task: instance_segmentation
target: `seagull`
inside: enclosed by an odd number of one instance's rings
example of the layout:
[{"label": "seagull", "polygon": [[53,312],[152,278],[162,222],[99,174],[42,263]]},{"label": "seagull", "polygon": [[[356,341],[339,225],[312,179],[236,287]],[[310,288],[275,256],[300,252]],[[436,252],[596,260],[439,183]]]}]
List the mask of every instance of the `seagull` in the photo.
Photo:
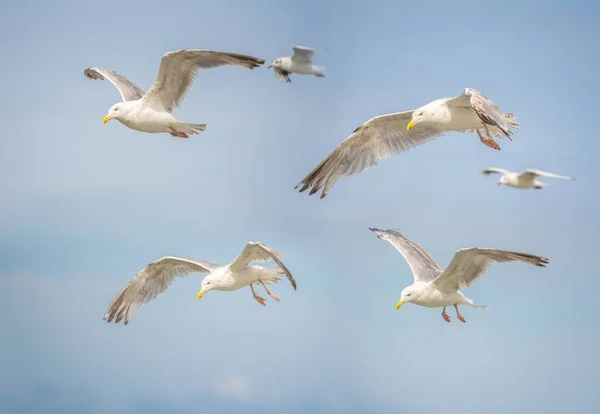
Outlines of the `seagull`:
[{"label": "seagull", "polygon": [[498,181],[498,185],[506,185],[514,188],[525,189],[535,188],[536,189],[541,189],[549,184],[537,180],[538,177],[546,177],[570,180],[574,180],[574,178],[533,169],[528,169],[522,173],[514,172],[494,167],[490,167],[483,171],[482,174],[489,175],[493,173],[503,174]]},{"label": "seagull", "polygon": [[[107,309],[103,319],[110,323],[114,319],[117,324],[124,318],[127,326],[130,317],[136,308],[151,301],[167,289],[176,278],[194,273],[209,273],[204,278],[197,298],[199,299],[209,290],[232,291],[249,285],[251,289],[254,299],[262,305],[266,306],[265,299],[255,293],[254,286],[262,285],[266,292],[276,301],[281,300],[266,287],[271,283],[276,283],[281,279],[280,275],[285,275],[295,290],[297,286],[295,280],[290,272],[280,259],[284,258],[282,254],[259,242],[248,242],[239,256],[230,264],[222,265],[176,257],[167,256],[153,262],[140,271],[118,294]],[[268,268],[249,264],[253,262],[266,262],[272,260],[277,264]]]},{"label": "seagull", "polygon": [[170,133],[173,137],[187,138],[206,129],[206,124],[195,124],[183,123],[171,114],[175,107],[179,107],[198,73],[202,69],[207,69],[227,65],[242,66],[253,70],[266,62],[253,56],[207,50],[180,50],[164,54],[161,60],[159,71],[156,79],[150,90],[146,93],[136,84],[126,77],[108,69],[93,67],[84,70],[85,76],[90,79],[108,79],[119,90],[123,102],[117,103],[110,107],[108,114],[102,119],[105,125],[109,120],[115,119],[132,129],[148,133]]},{"label": "seagull", "polygon": [[302,46],[294,46],[293,48],[294,54],[290,57],[281,57],[276,59],[272,64],[268,66],[268,69],[273,68],[276,76],[280,81],[290,83],[291,81],[289,75],[293,73],[301,75],[314,75],[318,77],[325,77],[325,68],[314,65],[312,61],[315,53],[318,49]]},{"label": "seagull", "polygon": [[427,307],[443,307],[442,316],[446,322],[450,322],[451,318],[446,312],[446,306],[455,306],[457,318],[462,322],[467,322],[459,312],[458,305],[467,305],[476,308],[488,309],[484,306],[477,305],[458,290],[462,287],[470,287],[474,281],[483,275],[493,263],[518,261],[542,267],[549,263],[549,259],[538,256],[522,253],[486,248],[464,248],[458,250],[446,269],[442,270],[439,266],[425,250],[417,244],[407,239],[397,230],[382,230],[374,228],[368,228],[377,234],[379,239],[387,241],[401,253],[411,268],[414,278],[414,283],[403,289],[400,300],[396,303],[396,310],[408,302]]},{"label": "seagull", "polygon": [[[519,128],[515,117],[510,113],[504,113],[490,100],[475,89],[466,88],[462,94],[452,98],[438,99],[417,109],[374,117],[361,125],[296,186],[302,192],[311,187],[310,196],[322,189],[320,198],[324,198],[329,190],[335,185],[336,181],[361,172],[376,165],[380,160],[410,149],[439,137],[449,131],[476,132],[482,143],[491,148],[499,150],[500,147],[491,136],[501,137],[502,134],[512,140],[510,136],[513,132],[510,128]],[[482,129],[487,135],[487,139],[482,136]]]}]

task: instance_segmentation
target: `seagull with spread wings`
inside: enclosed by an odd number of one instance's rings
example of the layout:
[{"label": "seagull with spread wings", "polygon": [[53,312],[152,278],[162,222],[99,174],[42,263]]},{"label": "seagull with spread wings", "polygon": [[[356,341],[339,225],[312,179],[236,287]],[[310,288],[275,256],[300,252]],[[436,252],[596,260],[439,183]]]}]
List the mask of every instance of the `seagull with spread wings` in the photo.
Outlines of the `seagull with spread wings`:
[{"label": "seagull with spread wings", "polygon": [[[322,189],[321,198],[325,197],[338,180],[357,174],[376,165],[380,160],[421,145],[443,135],[448,131],[475,132],[482,143],[491,148],[499,150],[500,146],[494,141],[493,136],[498,137],[505,136],[512,140],[510,136],[513,132],[510,128],[519,128],[515,117],[510,113],[504,113],[490,100],[478,91],[467,87],[462,94],[452,98],[437,99],[417,109],[374,117],[361,125],[296,186],[302,192],[311,187],[310,196]],[[482,137],[482,131],[486,134],[487,138]]]},{"label": "seagull with spread wings", "polygon": [[313,64],[313,58],[315,53],[318,49],[302,46],[295,46],[293,49],[294,54],[290,57],[281,57],[276,59],[268,68],[273,68],[276,76],[280,81],[290,83],[291,81],[289,75],[293,73],[301,75],[314,75],[318,77],[325,77],[326,71],[324,67],[317,66]]},{"label": "seagull with spread wings", "polygon": [[85,76],[90,79],[108,79],[119,91],[123,101],[113,105],[103,119],[103,124],[114,118],[133,130],[149,133],[170,133],[173,137],[186,138],[192,135],[205,130],[206,124],[195,124],[183,123],[171,114],[174,108],[178,107],[184,98],[200,70],[227,65],[241,66],[252,69],[264,64],[264,60],[249,56],[231,53],[206,50],[180,50],[164,54],[161,60],[159,71],[155,82],[147,93],[136,84],[126,77],[108,69],[93,67],[84,70]]},{"label": "seagull with spread wings", "polygon": [[420,246],[404,237],[398,230],[382,230],[370,228],[381,239],[387,241],[401,253],[411,268],[414,278],[414,283],[402,290],[400,299],[395,306],[397,310],[406,302],[428,307],[443,307],[442,316],[446,322],[450,322],[451,318],[446,312],[446,306],[455,306],[457,317],[462,323],[467,322],[459,312],[458,305],[464,305],[486,309],[484,306],[476,305],[459,290],[462,287],[469,287],[488,270],[491,264],[518,261],[542,267],[549,263],[548,258],[522,253],[486,248],[466,248],[458,250],[446,269],[442,270],[429,254]]},{"label": "seagull with spread wings", "polygon": [[[254,286],[262,285],[269,296],[279,302],[279,298],[266,287],[272,283],[276,283],[281,279],[280,275],[285,275],[295,290],[297,286],[294,278],[282,261],[283,255],[271,248],[259,242],[248,242],[242,252],[232,263],[224,265],[167,256],[151,263],[143,269],[122,289],[109,306],[104,316],[105,321],[119,323],[124,317],[126,326],[130,317],[136,308],[151,301],[167,289],[176,278],[195,273],[207,273],[202,282],[201,289],[197,296],[199,300],[209,290],[232,291],[249,285],[255,300],[266,307],[265,299],[255,293]],[[255,262],[266,262],[271,260],[275,262],[275,266],[267,268],[249,264]]]},{"label": "seagull with spread wings", "polygon": [[570,180],[574,180],[574,178],[538,170],[532,169],[528,169],[521,173],[515,172],[493,167],[482,170],[482,174],[487,175],[494,173],[502,174],[497,185],[506,185],[514,188],[523,189],[540,189],[551,184],[543,183],[536,178],[540,177],[545,177]]}]

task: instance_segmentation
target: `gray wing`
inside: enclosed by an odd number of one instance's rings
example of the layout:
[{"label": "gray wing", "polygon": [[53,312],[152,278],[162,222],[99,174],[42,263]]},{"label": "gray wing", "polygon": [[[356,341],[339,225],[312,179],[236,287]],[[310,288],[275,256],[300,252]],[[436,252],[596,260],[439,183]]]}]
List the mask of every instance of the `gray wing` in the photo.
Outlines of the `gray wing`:
[{"label": "gray wing", "polygon": [[539,176],[547,177],[552,178],[565,179],[570,180],[574,180],[574,178],[565,176],[559,175],[552,173],[539,170],[532,169],[528,169],[523,173],[518,176],[523,178],[532,180]]},{"label": "gray wing", "polygon": [[505,113],[498,108],[490,99],[478,91],[472,88],[465,88],[463,94],[448,100],[448,104],[452,106],[465,107],[471,107],[483,123],[492,127],[496,128],[512,141],[510,135],[514,133],[510,128],[518,128],[517,120],[512,113]]},{"label": "gray wing", "polygon": [[489,175],[493,173],[504,174],[510,173],[510,171],[503,169],[492,167],[491,167],[482,171],[481,173],[485,175]]},{"label": "gray wing", "polygon": [[167,53],[162,57],[158,74],[154,83],[144,98],[148,105],[158,110],[170,112],[181,103],[200,70],[218,67],[225,65],[241,66],[252,69],[264,64],[264,60],[254,57],[245,55],[207,50],[181,50]]},{"label": "gray wing", "polygon": [[164,257],[151,263],[143,269],[122,289],[109,306],[105,314],[103,319],[109,323],[114,319],[117,324],[125,317],[124,325],[127,325],[130,317],[134,310],[140,306],[149,302],[165,291],[176,278],[194,273],[209,273],[219,266],[208,262],[196,261],[175,257]]},{"label": "gray wing", "polygon": [[312,63],[313,58],[315,53],[318,49],[312,48],[305,46],[294,46],[293,49],[293,54],[291,58],[294,61],[301,63]]},{"label": "gray wing", "polygon": [[277,67],[275,67],[274,70],[275,75],[277,78],[278,79],[283,82],[291,83],[291,80],[289,76],[290,74],[290,72],[288,72]]},{"label": "gray wing", "polygon": [[108,69],[95,67],[91,68],[84,69],[84,75],[89,79],[98,79],[102,80],[107,79],[117,88],[123,101],[129,101],[141,99],[145,93],[143,89],[126,77]]},{"label": "gray wing", "polygon": [[422,247],[406,238],[397,230],[381,230],[373,228],[368,228],[372,231],[377,234],[379,239],[387,241],[401,253],[411,268],[415,282],[429,282],[437,277],[443,271],[434,260]]},{"label": "gray wing", "polygon": [[297,287],[294,277],[280,259],[282,259],[283,255],[275,250],[259,242],[248,242],[239,256],[231,263],[230,268],[234,271],[239,271],[253,262],[266,262],[272,260],[276,263],[288,279],[295,291]]},{"label": "gray wing", "polygon": [[326,197],[327,193],[335,184],[338,179],[342,179],[361,172],[376,165],[382,159],[387,158],[394,154],[403,152],[441,136],[443,132],[435,129],[423,128],[417,128],[407,131],[407,125],[411,119],[413,110],[374,117],[361,125],[294,188],[302,187],[298,191],[302,192],[311,187],[310,196],[323,188],[320,198]]},{"label": "gray wing", "polygon": [[516,252],[484,248],[467,248],[458,250],[448,266],[434,281],[434,282],[442,292],[451,292],[456,291],[462,287],[468,287],[472,285],[474,281],[484,274],[492,264],[499,263],[518,261],[542,267],[549,263],[549,259],[534,255]]}]

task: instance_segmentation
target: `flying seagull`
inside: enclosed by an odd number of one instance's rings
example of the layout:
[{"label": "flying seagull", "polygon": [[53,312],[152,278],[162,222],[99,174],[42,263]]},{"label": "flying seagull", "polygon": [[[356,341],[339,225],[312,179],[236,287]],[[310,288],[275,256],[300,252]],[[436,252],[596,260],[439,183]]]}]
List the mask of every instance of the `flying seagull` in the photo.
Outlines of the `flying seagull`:
[{"label": "flying seagull", "polygon": [[[295,280],[290,272],[280,259],[284,258],[282,254],[259,242],[248,242],[239,256],[230,264],[222,265],[176,257],[167,256],[151,263],[139,272],[119,293],[112,302],[105,313],[104,318],[109,323],[114,319],[117,324],[124,318],[127,326],[130,317],[136,308],[151,301],[167,289],[176,278],[194,273],[207,273],[202,282],[201,289],[197,296],[199,300],[207,292],[211,290],[232,291],[250,285],[254,299],[266,307],[265,299],[255,293],[254,286],[262,285],[265,290],[274,300],[279,301],[278,297],[267,288],[270,283],[276,283],[281,279],[280,275],[285,275],[295,290],[297,286]],[[271,260],[275,262],[275,266],[267,268],[249,264],[253,262],[266,262]]]},{"label": "flying seagull", "polygon": [[490,167],[483,171],[482,174],[489,175],[493,173],[503,174],[498,181],[498,185],[506,185],[514,188],[525,189],[535,188],[536,189],[541,189],[549,184],[537,180],[538,177],[546,177],[570,180],[574,180],[574,178],[533,169],[528,169],[522,173],[514,172],[494,167]]},{"label": "flying seagull", "polygon": [[483,275],[493,263],[518,261],[542,267],[549,263],[549,259],[529,254],[485,248],[467,248],[458,250],[446,269],[442,270],[439,266],[423,248],[406,238],[397,230],[382,230],[370,228],[381,239],[387,241],[401,253],[411,268],[414,278],[414,283],[403,289],[400,300],[396,303],[396,310],[408,302],[427,307],[443,307],[442,316],[446,322],[450,322],[451,318],[446,312],[446,306],[455,306],[457,317],[461,322],[467,322],[459,312],[458,305],[466,305],[486,309],[485,306],[475,305],[471,300],[458,290],[462,287],[470,287],[474,281]]},{"label": "flying seagull", "polygon": [[[325,197],[336,181],[361,172],[376,165],[380,160],[410,149],[434,139],[449,131],[476,132],[483,143],[491,148],[501,149],[492,136],[500,137],[503,135],[512,140],[510,136],[513,132],[510,128],[519,128],[515,118],[511,113],[505,114],[490,100],[475,89],[466,88],[462,94],[452,98],[438,99],[417,109],[374,117],[361,125],[296,186],[302,192],[311,187],[310,196],[322,189],[321,198]],[[486,132],[487,138],[482,137],[482,131]]]},{"label": "flying seagull", "polygon": [[111,70],[95,67],[84,69],[84,75],[90,79],[108,79],[119,91],[123,101],[113,105],[103,119],[103,124],[115,118],[131,129],[149,133],[170,133],[173,137],[186,138],[192,135],[205,130],[206,124],[195,124],[183,123],[171,114],[175,107],[179,107],[181,103],[200,70],[227,65],[242,66],[253,70],[266,62],[251,56],[206,50],[180,50],[164,54],[161,60],[159,71],[156,79],[150,90],[146,93],[137,85],[124,76]]},{"label": "flying seagull", "polygon": [[313,64],[313,58],[315,53],[318,49],[302,46],[294,46],[293,48],[294,54],[290,57],[281,57],[276,59],[268,68],[273,68],[276,76],[280,81],[290,83],[291,81],[289,75],[293,73],[301,75],[314,75],[318,77],[325,77],[326,72],[324,67],[320,67]]}]

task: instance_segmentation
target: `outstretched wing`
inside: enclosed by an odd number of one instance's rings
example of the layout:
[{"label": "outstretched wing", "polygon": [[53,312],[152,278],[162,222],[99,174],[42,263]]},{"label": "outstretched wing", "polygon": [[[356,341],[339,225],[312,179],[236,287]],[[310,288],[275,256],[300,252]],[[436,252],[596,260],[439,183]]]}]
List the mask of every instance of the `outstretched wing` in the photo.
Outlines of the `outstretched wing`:
[{"label": "outstretched wing", "polygon": [[276,67],[274,67],[274,71],[275,75],[280,81],[284,82],[291,83],[291,80],[289,76],[291,72],[288,72],[280,68]]},{"label": "outstretched wing", "polygon": [[443,135],[442,131],[426,128],[417,128],[407,131],[407,125],[411,119],[413,110],[374,117],[361,125],[294,188],[302,187],[298,191],[302,192],[311,187],[310,196],[323,188],[320,198],[326,197],[327,193],[335,184],[337,180],[356,174],[376,165],[380,160],[410,149]]},{"label": "outstretched wing", "polygon": [[518,127],[517,119],[510,113],[506,114],[499,109],[490,99],[478,91],[472,88],[465,88],[464,92],[460,95],[448,100],[448,104],[452,106],[463,107],[471,107],[484,124],[497,128],[506,136],[512,140],[510,136],[514,132],[509,129]]},{"label": "outstretched wing", "polygon": [[539,170],[532,169],[528,169],[523,173],[518,176],[525,178],[526,179],[532,180],[539,176],[561,179],[574,180],[574,178],[566,176],[559,175],[552,173]]},{"label": "outstretched wing", "polygon": [[126,77],[111,70],[95,67],[84,69],[84,75],[89,79],[98,79],[102,80],[107,79],[117,88],[123,101],[128,101],[141,99],[145,93],[143,89]]},{"label": "outstretched wing", "polygon": [[291,273],[280,259],[282,259],[283,255],[275,250],[259,242],[248,242],[239,256],[231,263],[230,268],[234,271],[239,271],[253,262],[266,262],[272,260],[276,263],[286,276],[293,287],[296,291],[297,286],[296,282]]},{"label": "outstretched wing", "polygon": [[493,173],[504,174],[502,175],[509,173],[509,171],[508,170],[492,167],[491,167],[482,171],[481,173],[485,175],[489,175]]},{"label": "outstretched wing", "polygon": [[151,88],[144,97],[146,104],[158,110],[170,112],[181,103],[200,70],[229,65],[241,66],[252,69],[264,64],[264,60],[254,57],[245,55],[207,50],[178,50],[180,51],[169,52],[163,55],[157,77]]},{"label": "outstretched wing", "polygon": [[181,258],[168,256],[151,263],[137,274],[119,293],[112,302],[105,313],[104,318],[109,323],[114,319],[117,324],[125,317],[124,325],[127,325],[130,317],[134,310],[140,306],[149,302],[154,299],[168,288],[172,281],[179,277],[188,275],[192,273],[209,273],[219,266],[208,262],[197,261]]},{"label": "outstretched wing", "polygon": [[318,49],[312,48],[305,46],[294,46],[293,51],[292,60],[301,63],[312,63],[313,58],[315,53]]},{"label": "outstretched wing", "polygon": [[508,251],[485,248],[467,248],[458,250],[448,266],[434,281],[440,291],[447,292],[456,291],[462,287],[468,287],[486,272],[493,263],[500,263],[518,261],[542,267],[549,263],[549,259],[534,255],[523,253]]},{"label": "outstretched wing", "polygon": [[368,228],[372,231],[377,234],[379,239],[387,241],[401,253],[411,268],[414,278],[414,282],[429,282],[437,277],[443,271],[434,260],[422,247],[406,238],[397,230],[381,230],[373,228]]}]

